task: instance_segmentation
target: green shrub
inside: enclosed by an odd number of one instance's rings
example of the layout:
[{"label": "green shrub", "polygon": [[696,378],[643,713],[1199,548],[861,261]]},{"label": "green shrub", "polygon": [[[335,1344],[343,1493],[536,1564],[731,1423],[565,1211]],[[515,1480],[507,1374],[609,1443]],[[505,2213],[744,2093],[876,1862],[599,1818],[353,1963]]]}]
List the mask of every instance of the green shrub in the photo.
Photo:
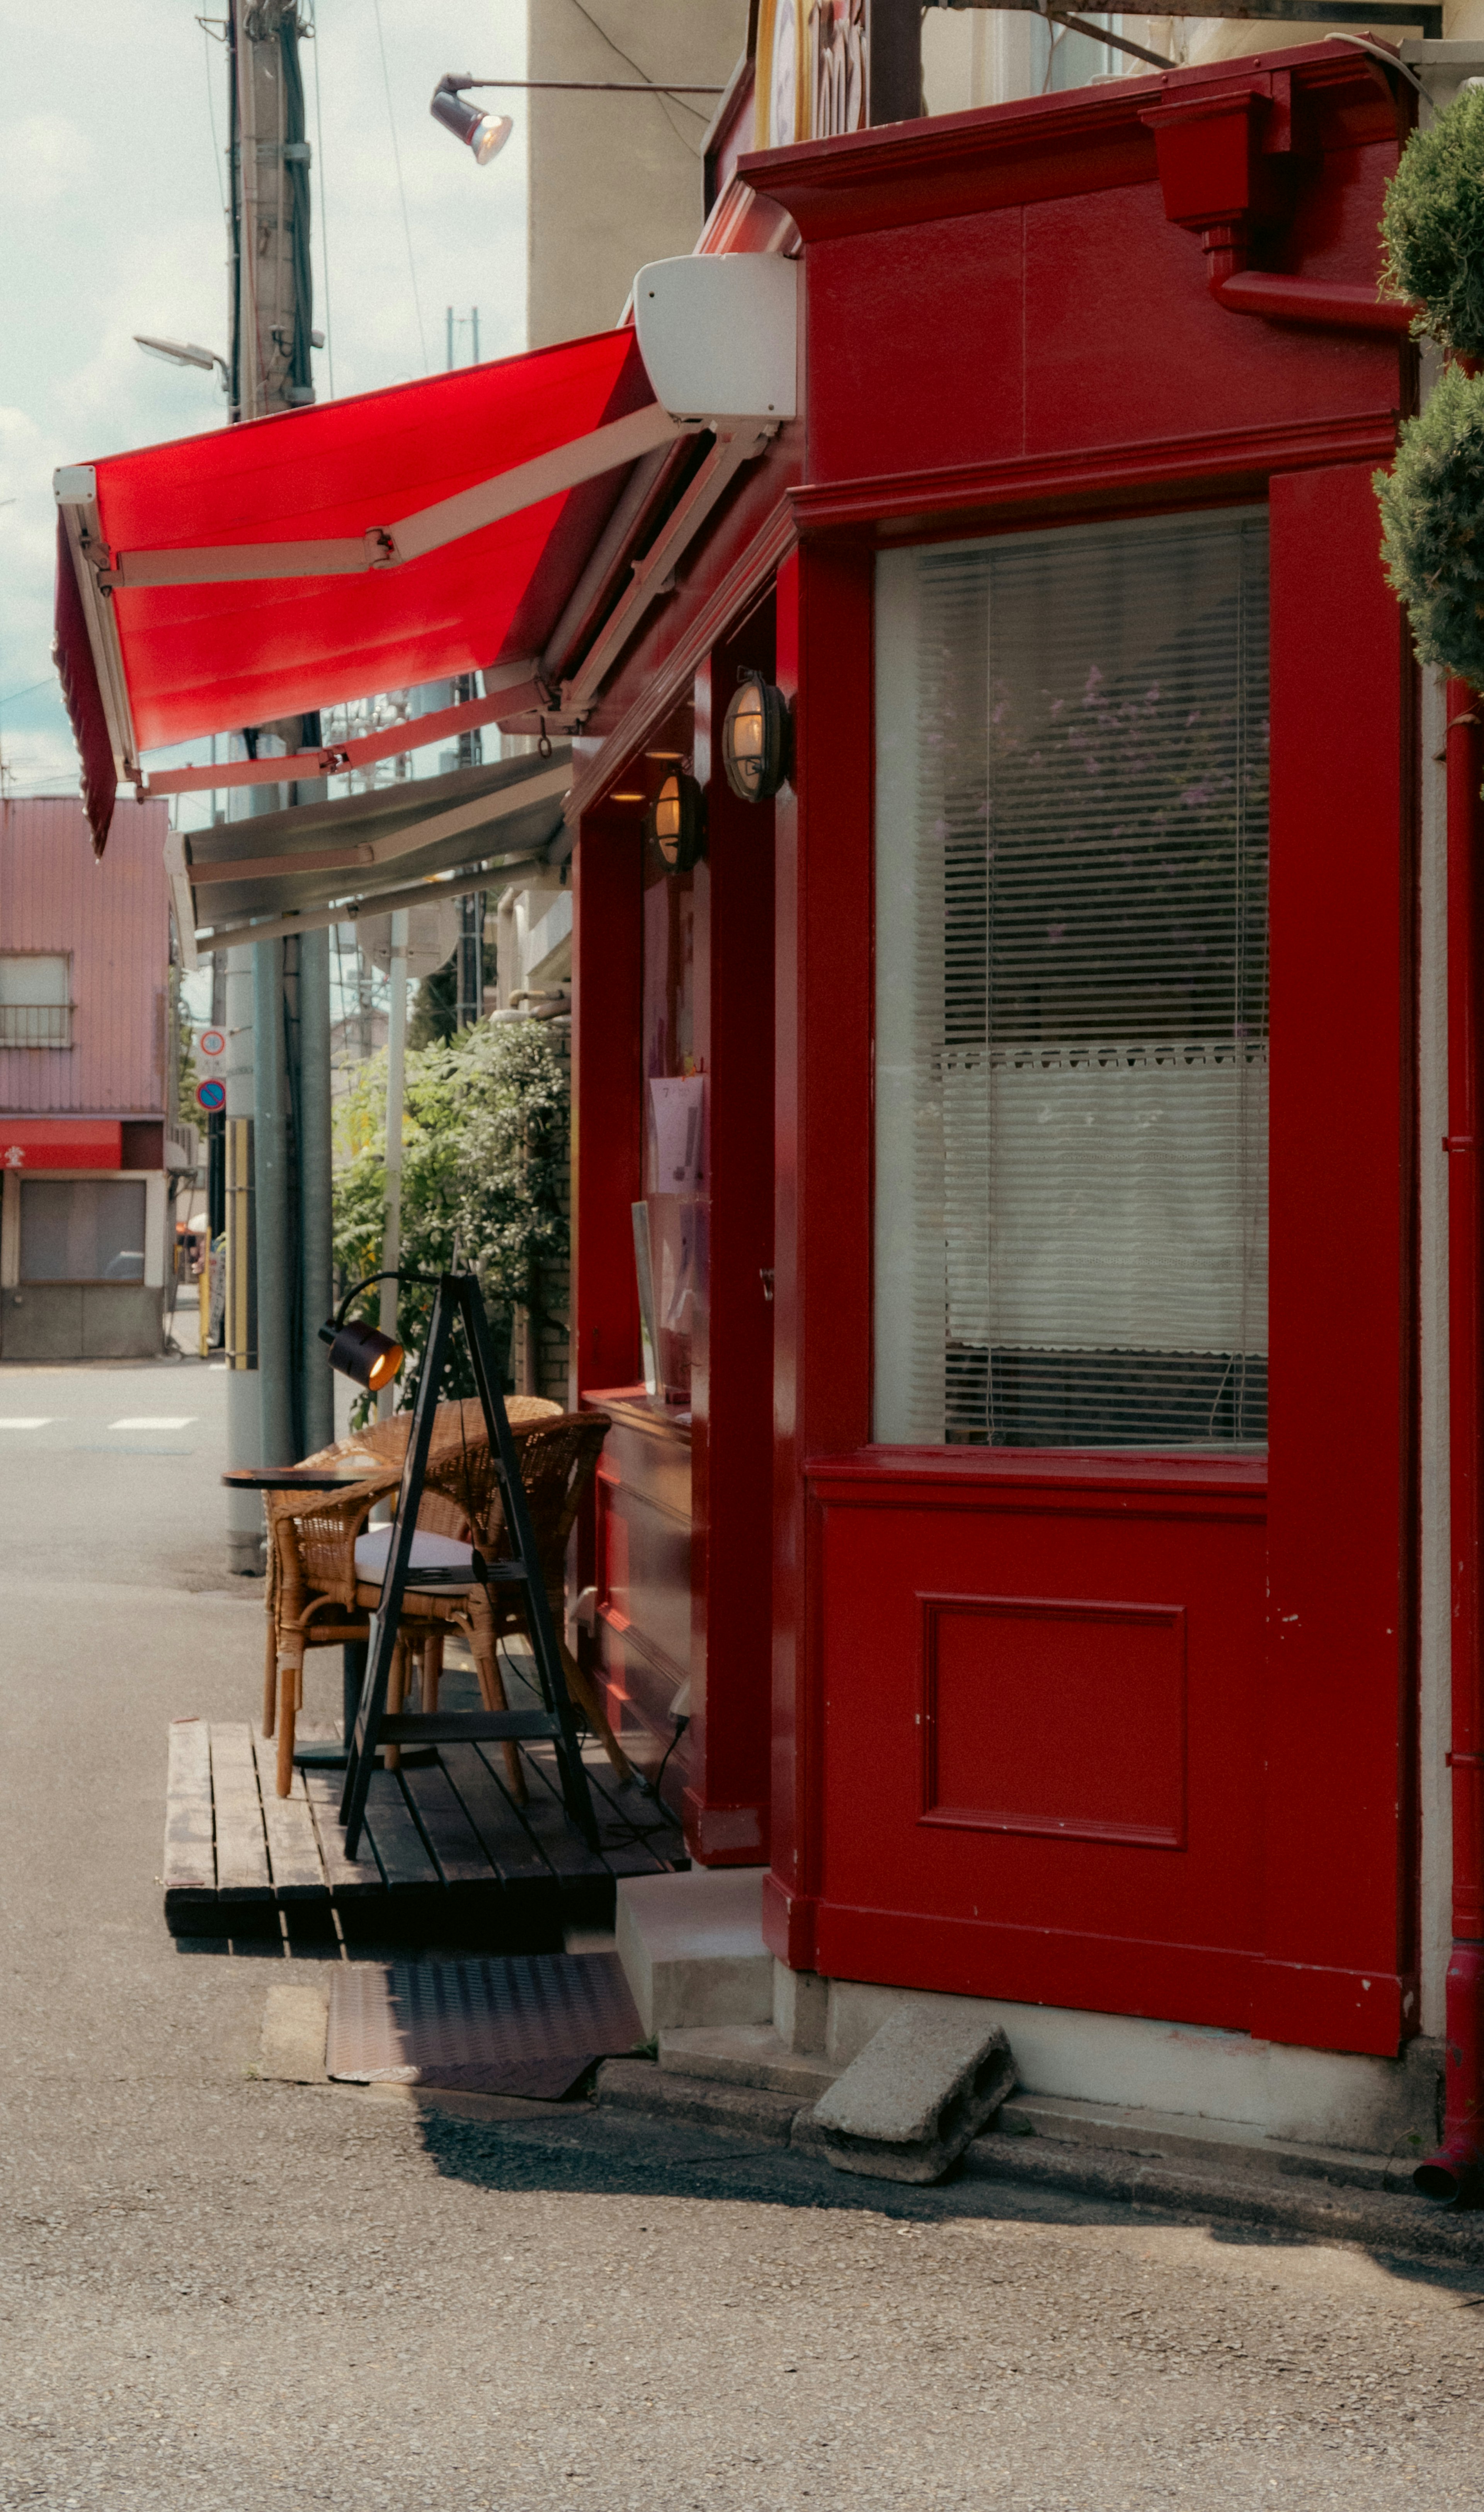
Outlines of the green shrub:
[{"label": "green shrub", "polygon": [[1484,90],[1466,90],[1423,132],[1414,133],[1387,188],[1383,216],[1384,283],[1392,294],[1420,301],[1423,310],[1412,326],[1415,335],[1432,338],[1469,358],[1484,357]]},{"label": "green shrub", "polygon": [[1421,415],[1403,426],[1393,469],[1374,476],[1384,525],[1383,560],[1390,584],[1408,609],[1417,657],[1484,689],[1484,376],[1471,378],[1453,366],[1443,374]]},{"label": "green shrub", "polygon": [[[541,1277],[566,1254],[566,1197],[568,1151],[568,1092],[564,1063],[544,1023],[484,1024],[407,1056],[401,1219],[402,1267],[433,1275],[449,1267],[455,1249],[480,1277],[497,1357],[503,1359],[516,1304],[541,1312]],[[385,1217],[384,1158],[386,1057],[371,1058],[337,1114],[334,1209],[336,1264],[346,1283],[379,1267]],[[402,1285],[397,1332],[410,1355],[422,1351],[433,1295],[431,1289]],[[472,1393],[473,1384],[460,1341],[445,1393]],[[379,1294],[372,1288],[358,1305],[358,1313],[375,1319]],[[399,1405],[412,1401],[413,1374],[410,1367],[399,1384]]]}]

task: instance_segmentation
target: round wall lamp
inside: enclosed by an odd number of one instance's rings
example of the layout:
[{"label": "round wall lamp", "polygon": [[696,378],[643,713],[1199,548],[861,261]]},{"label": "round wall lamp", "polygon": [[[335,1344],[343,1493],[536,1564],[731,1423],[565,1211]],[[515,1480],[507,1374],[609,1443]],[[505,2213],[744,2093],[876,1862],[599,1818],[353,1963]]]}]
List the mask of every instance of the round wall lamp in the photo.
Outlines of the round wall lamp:
[{"label": "round wall lamp", "polygon": [[744,669],[739,675],[740,686],[728,705],[723,722],[722,743],[723,765],[729,787],[741,799],[756,803],[773,798],[791,773],[792,762],[792,725],[788,705],[779,689],[754,670]]},{"label": "round wall lamp", "polygon": [[706,851],[705,796],[695,778],[678,767],[665,776],[648,812],[648,836],[665,868],[674,875],[690,870]]}]

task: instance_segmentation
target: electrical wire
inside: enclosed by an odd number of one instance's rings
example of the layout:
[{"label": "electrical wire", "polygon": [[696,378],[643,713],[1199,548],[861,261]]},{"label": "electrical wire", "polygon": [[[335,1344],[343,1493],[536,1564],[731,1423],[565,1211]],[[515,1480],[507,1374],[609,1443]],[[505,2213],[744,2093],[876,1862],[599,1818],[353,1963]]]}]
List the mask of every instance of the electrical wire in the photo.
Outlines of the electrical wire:
[{"label": "electrical wire", "polygon": [[333,329],[331,316],[331,296],[322,110],[321,77],[319,64],[317,12],[311,8],[309,22],[311,34],[315,41],[314,63],[314,90],[317,168],[319,179],[321,255],[323,279],[324,322],[329,390],[330,398],[334,399],[333,365]]},{"label": "electrical wire", "polygon": [[424,374],[430,373],[425,332],[415,270],[415,265],[385,48],[380,0],[373,0],[378,45],[396,175]]},{"label": "electrical wire", "polygon": [[219,205],[223,218],[227,214],[227,202],[222,171],[222,158],[216,129],[210,50],[211,41],[221,39],[212,37],[206,20],[198,19],[203,33],[204,62],[206,70],[210,126],[212,135],[214,167],[215,171]]},{"label": "electrical wire", "polygon": [[[641,64],[625,52],[580,0],[571,0],[571,4],[609,48],[647,84],[652,84]],[[661,93],[659,97],[666,121],[678,137],[690,147],[690,136],[674,123],[672,115],[666,107],[669,100]],[[710,115],[678,98],[673,99],[683,110],[689,111],[705,128],[709,127]],[[692,149],[693,154],[699,155],[699,151]]]}]

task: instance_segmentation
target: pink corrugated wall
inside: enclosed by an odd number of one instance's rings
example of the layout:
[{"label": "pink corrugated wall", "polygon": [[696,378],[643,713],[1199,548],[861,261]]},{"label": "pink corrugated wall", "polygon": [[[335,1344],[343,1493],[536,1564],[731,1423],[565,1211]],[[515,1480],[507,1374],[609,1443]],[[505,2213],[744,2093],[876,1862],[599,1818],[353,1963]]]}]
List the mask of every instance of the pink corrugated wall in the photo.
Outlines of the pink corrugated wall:
[{"label": "pink corrugated wall", "polygon": [[96,862],[81,805],[75,799],[9,801],[0,806],[0,950],[71,954],[72,1048],[0,1049],[0,1112],[154,1116],[166,1114],[169,945],[168,892],[163,858],[169,808],[163,801],[137,804],[119,799],[104,858]]}]

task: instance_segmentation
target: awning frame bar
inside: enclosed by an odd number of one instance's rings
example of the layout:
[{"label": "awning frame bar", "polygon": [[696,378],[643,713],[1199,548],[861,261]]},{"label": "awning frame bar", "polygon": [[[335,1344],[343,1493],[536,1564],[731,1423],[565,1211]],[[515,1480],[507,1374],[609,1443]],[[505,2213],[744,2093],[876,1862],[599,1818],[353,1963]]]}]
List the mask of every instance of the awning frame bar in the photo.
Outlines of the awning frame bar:
[{"label": "awning frame bar", "polygon": [[633,461],[681,435],[698,432],[703,422],[675,417],[655,402],[388,526],[372,526],[356,537],[151,550],[118,550],[97,580],[107,592],[217,583],[302,579],[389,569],[412,561]]},{"label": "awning frame bar", "polygon": [[120,643],[105,579],[108,551],[96,503],[58,501],[85,618],[98,690],[116,769],[122,782],[137,778],[137,744]]},{"label": "awning frame bar", "polygon": [[[272,857],[212,858],[196,863],[186,851],[191,889],[227,885],[233,883],[348,868],[354,864],[376,868],[476,830],[490,828],[531,806],[566,795],[571,781],[571,760],[566,757],[517,783],[410,824],[384,837],[368,839],[351,847],[343,841]],[[254,824],[250,820],[233,824],[239,831],[250,832]]]},{"label": "awning frame bar", "polygon": [[548,873],[552,868],[543,854],[528,853],[515,857],[496,857],[451,879],[426,878],[412,884],[369,893],[329,906],[313,908],[270,922],[245,922],[214,928],[201,928],[191,936],[195,952],[216,953],[240,943],[277,940],[345,922],[354,922],[363,915],[377,915],[470,893],[527,871]]},{"label": "awning frame bar", "polygon": [[526,657],[484,673],[487,696],[401,723],[385,730],[323,748],[197,767],[137,771],[136,779],[141,798],[309,780],[341,773],[486,726],[538,701],[543,688],[537,657]]}]

